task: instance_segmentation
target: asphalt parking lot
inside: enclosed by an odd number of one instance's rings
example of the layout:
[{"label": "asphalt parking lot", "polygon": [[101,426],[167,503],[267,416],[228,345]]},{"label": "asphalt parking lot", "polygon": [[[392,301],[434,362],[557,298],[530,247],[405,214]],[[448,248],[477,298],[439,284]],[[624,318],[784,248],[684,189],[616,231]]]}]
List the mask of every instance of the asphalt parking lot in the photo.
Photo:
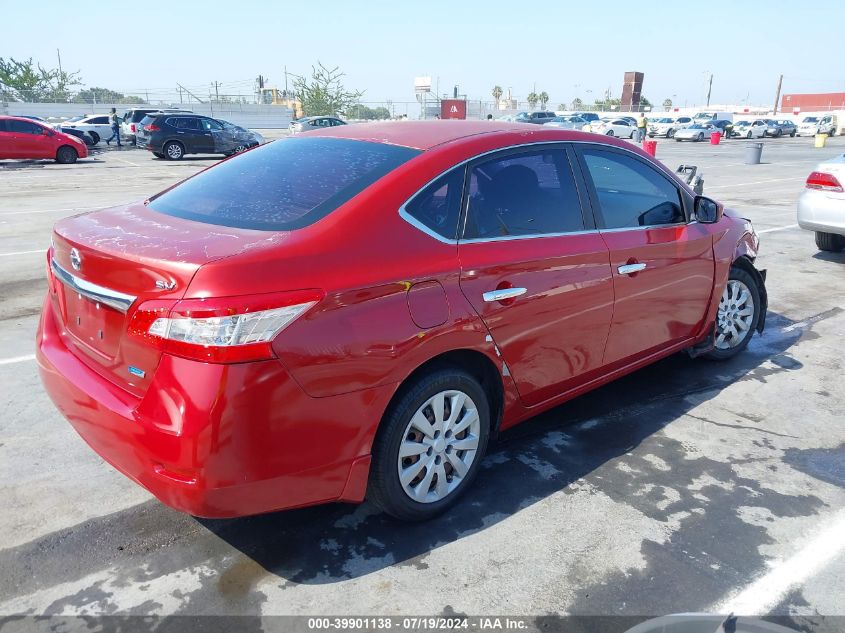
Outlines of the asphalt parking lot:
[{"label": "asphalt parking lot", "polygon": [[454,512],[422,525],[401,524],[375,512],[369,505],[319,507],[231,521],[200,520],[171,511],[102,461],[58,414],[42,390],[32,356],[51,224],[64,216],[145,197],[216,162],[216,157],[164,162],[141,150],[105,151],[75,165],[0,162],[0,449],[0,615],[191,614],[511,614],[647,615],[703,611],[790,615],[798,621],[845,613],[845,362],[845,254],[819,253],[810,233],[796,227],[795,204],[806,177],[818,161],[845,151],[845,138],[835,137],[821,150],[808,138],[765,140],[762,165],[743,165],[746,140],[730,140],[718,146],[658,140],[657,156],[668,165],[696,164],[705,176],[705,193],[750,217],[762,239],[758,266],[768,270],[769,314],[766,331],[732,362],[716,363],[677,355],[543,415],[506,434],[491,450],[477,483]]}]

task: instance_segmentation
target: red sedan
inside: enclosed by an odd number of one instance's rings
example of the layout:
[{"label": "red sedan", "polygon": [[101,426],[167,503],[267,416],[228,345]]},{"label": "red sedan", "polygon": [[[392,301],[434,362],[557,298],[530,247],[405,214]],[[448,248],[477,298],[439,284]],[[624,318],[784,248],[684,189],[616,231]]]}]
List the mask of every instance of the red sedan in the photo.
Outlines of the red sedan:
[{"label": "red sedan", "polygon": [[74,163],[79,158],[86,158],[89,151],[81,139],[55,130],[37,121],[21,117],[0,116],[0,159],[45,159],[54,160],[59,163]]},{"label": "red sedan", "polygon": [[453,504],[476,477],[485,448],[498,431],[680,350],[726,360],[743,349],[764,324],[767,303],[763,276],[753,265],[759,242],[749,222],[724,211],[720,204],[695,194],[662,165],[625,141],[580,132],[484,122],[434,121],[334,127],[281,140],[227,160],[143,202],[68,218],[57,222],[47,260],[49,287],[36,339],[42,381],[57,407],[96,452],[167,504],[196,516],[231,517],[333,501],[360,502],[366,497],[395,517],[426,519]]}]

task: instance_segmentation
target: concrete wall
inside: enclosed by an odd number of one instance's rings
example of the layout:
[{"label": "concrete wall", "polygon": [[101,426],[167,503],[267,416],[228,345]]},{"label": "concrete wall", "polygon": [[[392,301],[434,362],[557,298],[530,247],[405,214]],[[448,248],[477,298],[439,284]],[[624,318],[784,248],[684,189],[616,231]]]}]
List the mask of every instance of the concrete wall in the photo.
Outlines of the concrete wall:
[{"label": "concrete wall", "polygon": [[[196,113],[216,117],[246,128],[259,129],[287,128],[293,116],[292,109],[280,106],[252,104],[199,104],[195,104],[180,106],[176,103],[173,107],[183,107]],[[110,104],[40,103],[0,102],[0,114],[17,115],[30,115],[39,116],[48,120],[81,115],[110,112],[111,107],[115,107],[120,115],[133,106],[124,104]],[[138,107],[155,107],[153,106],[139,105]]]}]

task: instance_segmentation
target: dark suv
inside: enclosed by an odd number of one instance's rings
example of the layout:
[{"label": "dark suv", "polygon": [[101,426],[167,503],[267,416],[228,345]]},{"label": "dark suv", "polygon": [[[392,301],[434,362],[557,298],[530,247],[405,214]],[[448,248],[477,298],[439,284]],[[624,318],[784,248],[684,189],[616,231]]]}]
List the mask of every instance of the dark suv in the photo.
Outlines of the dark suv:
[{"label": "dark suv", "polygon": [[216,154],[231,155],[261,144],[263,139],[260,135],[225,121],[194,114],[155,113],[149,115],[142,120],[136,134],[138,147],[148,149],[157,157],[172,160],[179,160],[187,154]]},{"label": "dark suv", "polygon": [[519,112],[516,116],[514,121],[537,124],[544,124],[552,120],[557,115],[553,112],[547,111],[539,111],[535,112]]}]

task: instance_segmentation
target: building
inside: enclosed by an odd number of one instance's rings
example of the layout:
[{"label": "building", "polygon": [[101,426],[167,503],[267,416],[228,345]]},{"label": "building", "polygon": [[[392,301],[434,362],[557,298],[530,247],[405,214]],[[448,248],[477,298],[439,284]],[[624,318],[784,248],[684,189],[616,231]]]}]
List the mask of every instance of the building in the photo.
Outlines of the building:
[{"label": "building", "polygon": [[817,111],[838,110],[845,109],[845,92],[839,92],[837,93],[819,93],[785,94],[782,96],[780,108],[782,112],[807,111]]}]

